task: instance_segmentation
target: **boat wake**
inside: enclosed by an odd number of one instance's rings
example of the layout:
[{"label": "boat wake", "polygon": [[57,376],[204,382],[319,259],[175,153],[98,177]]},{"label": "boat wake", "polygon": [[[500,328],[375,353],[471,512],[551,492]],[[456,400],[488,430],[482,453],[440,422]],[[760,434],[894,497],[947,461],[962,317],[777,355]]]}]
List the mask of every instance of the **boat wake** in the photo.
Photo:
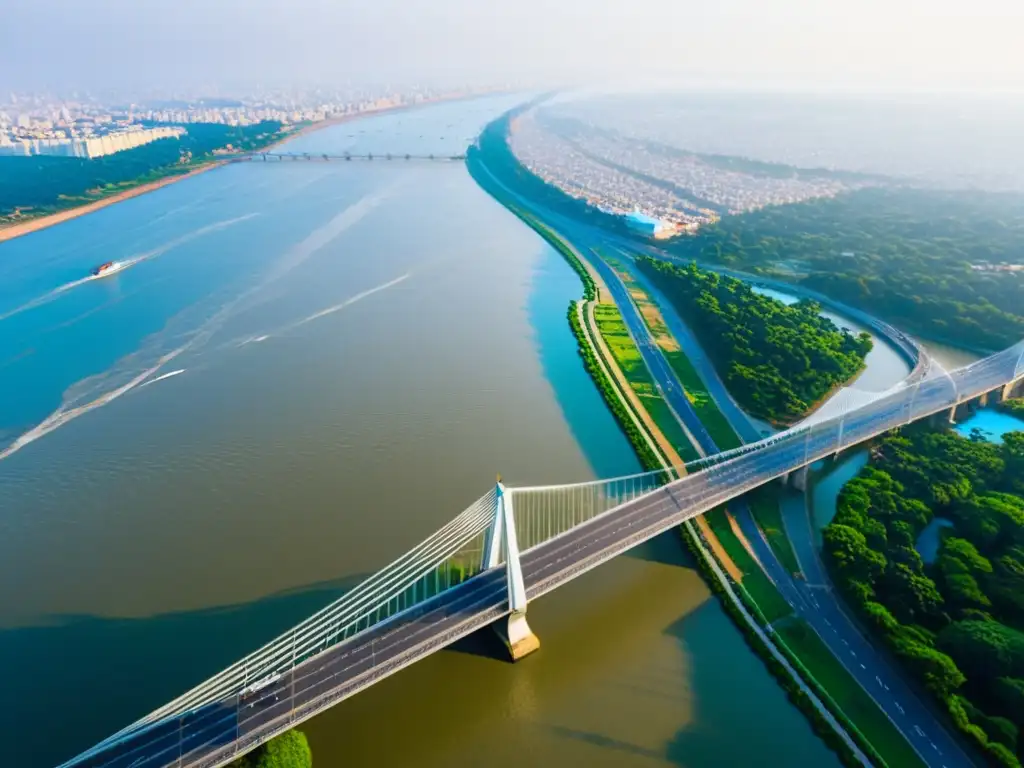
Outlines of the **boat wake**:
[{"label": "boat wake", "polygon": [[413,272],[408,272],[397,278],[354,295],[339,304],[333,305],[287,325],[275,331],[261,335],[248,338],[238,343],[237,346],[243,346],[264,341],[269,338],[283,335],[304,325],[343,310],[358,302],[375,294],[393,287],[403,282],[412,276]]},{"label": "boat wake", "polygon": [[[142,262],[156,258],[186,243],[210,233],[226,228],[259,215],[258,213],[253,213],[211,224],[193,231],[166,243],[152,250],[118,262],[116,272],[122,272]],[[66,293],[87,283],[107,277],[109,274],[90,275],[61,285],[44,294],[0,315],[0,321],[49,303],[59,298]]]},{"label": "boat wake", "polygon": [[155,383],[184,373],[187,369],[178,369],[161,375],[155,378],[149,380],[140,385],[140,388],[148,386]]},{"label": "boat wake", "polygon": [[[75,419],[110,403],[145,384],[180,374],[185,368],[158,376],[159,371],[172,360],[202,350],[229,319],[242,312],[257,294],[288,274],[367,215],[388,196],[392,187],[380,193],[367,196],[345,209],[290,250],[256,283],[229,298],[222,294],[187,308],[170,320],[163,330],[149,337],[137,351],[123,358],[106,372],[81,380],[66,391],[60,406],[36,425],[15,438],[0,451],[0,460],[6,459],[26,446]],[[137,259],[153,258],[186,240],[258,215],[251,214],[202,228]],[[341,308],[333,307],[316,314],[321,317]],[[384,290],[383,285],[363,294]],[[315,315],[298,322],[311,322]],[[68,285],[77,286],[89,278]],[[348,304],[361,297],[351,297]],[[406,279],[407,275],[391,283]]]}]

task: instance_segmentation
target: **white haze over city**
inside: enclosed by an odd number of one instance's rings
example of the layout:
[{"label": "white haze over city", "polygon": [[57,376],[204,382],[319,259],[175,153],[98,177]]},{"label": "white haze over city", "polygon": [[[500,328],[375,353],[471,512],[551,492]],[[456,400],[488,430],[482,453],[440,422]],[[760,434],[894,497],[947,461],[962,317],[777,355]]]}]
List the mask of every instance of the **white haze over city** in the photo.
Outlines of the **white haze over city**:
[{"label": "white haze over city", "polygon": [[1024,38],[1024,4],[1016,0],[843,0],[515,0],[182,0],[166,4],[132,0],[53,0],[47,3],[4,3],[0,35],[0,88],[21,90],[111,87],[135,90],[225,91],[298,85],[562,85],[612,81],[644,88],[652,85],[816,89],[1024,90],[1024,60],[1018,43]]}]

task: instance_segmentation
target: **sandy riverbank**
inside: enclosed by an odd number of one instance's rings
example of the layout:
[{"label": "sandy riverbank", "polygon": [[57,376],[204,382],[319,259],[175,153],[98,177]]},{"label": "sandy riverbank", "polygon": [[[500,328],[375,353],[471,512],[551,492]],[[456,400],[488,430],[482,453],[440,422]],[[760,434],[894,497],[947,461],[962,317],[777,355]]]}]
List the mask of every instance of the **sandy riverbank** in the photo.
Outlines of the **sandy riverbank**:
[{"label": "sandy riverbank", "polygon": [[[0,226],[0,243],[44,229],[96,211],[122,201],[156,190],[168,185],[224,165],[229,161],[214,161],[188,173],[169,177],[150,183],[137,186],[96,201],[55,213],[11,224]],[[314,131],[371,116],[412,109],[442,102],[474,97],[487,94],[464,94],[460,93],[410,104],[384,107],[320,121],[291,132],[267,147],[262,151],[269,151],[285,142]]]},{"label": "sandy riverbank", "polygon": [[181,180],[211,170],[224,164],[224,161],[211,163],[184,174],[169,177],[128,189],[97,201],[55,213],[0,227],[0,242],[8,240],[47,228],[101,209],[122,201],[150,192]]}]

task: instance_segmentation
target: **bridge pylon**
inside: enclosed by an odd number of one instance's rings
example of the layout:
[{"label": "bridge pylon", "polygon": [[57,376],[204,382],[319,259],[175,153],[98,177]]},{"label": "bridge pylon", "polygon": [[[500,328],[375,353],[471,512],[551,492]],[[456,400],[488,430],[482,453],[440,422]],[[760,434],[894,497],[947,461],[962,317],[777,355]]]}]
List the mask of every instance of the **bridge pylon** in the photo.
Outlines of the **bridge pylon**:
[{"label": "bridge pylon", "polygon": [[485,570],[497,567],[504,560],[506,571],[508,602],[511,613],[507,620],[503,619],[495,627],[508,648],[514,662],[540,648],[539,640],[530,628],[526,620],[527,598],[520,560],[512,495],[503,485],[499,476],[496,488],[494,517],[488,530],[483,553],[482,565]]}]

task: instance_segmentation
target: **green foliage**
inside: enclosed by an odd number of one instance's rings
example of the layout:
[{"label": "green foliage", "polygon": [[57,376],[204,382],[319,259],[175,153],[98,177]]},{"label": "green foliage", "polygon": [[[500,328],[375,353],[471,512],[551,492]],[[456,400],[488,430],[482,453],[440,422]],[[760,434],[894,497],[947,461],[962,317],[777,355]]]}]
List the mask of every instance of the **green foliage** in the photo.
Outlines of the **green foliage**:
[{"label": "green foliage", "polygon": [[991,688],[992,697],[997,711],[1009,718],[1019,726],[1024,727],[1024,679],[1002,677],[996,679]]},{"label": "green foliage", "polygon": [[1000,410],[1019,418],[1024,418],[1024,398],[1013,398],[1002,401],[999,405]]},{"label": "green foliage", "polygon": [[594,320],[598,330],[614,360],[642,405],[670,445],[674,448],[684,462],[700,458],[685,431],[658,391],[640,352],[633,340],[618,308],[611,304],[599,304],[594,307]]},{"label": "green foliage", "polygon": [[[253,126],[235,127],[217,124],[190,124],[186,126],[187,133],[179,139],[163,139],[135,148],[93,159],[51,157],[47,156],[13,157],[0,157],[0,220],[19,209],[31,209],[32,214],[48,213],[103,197],[138,184],[189,171],[196,166],[211,159],[213,151],[230,145],[241,150],[256,150],[281,139],[281,124],[276,122],[264,122]],[[180,162],[189,152],[192,158],[187,162]]]},{"label": "green foliage", "polygon": [[230,764],[229,768],[312,768],[312,754],[305,734],[297,730],[290,730],[272,739],[255,750]]},{"label": "green foliage", "polygon": [[[684,542],[693,554],[697,567],[713,592],[719,596],[723,609],[733,621],[753,651],[758,655],[792,702],[807,717],[815,731],[837,755],[843,764],[852,768],[862,768],[862,763],[801,689],[790,673],[775,657],[732,600],[726,593],[714,571],[706,561],[695,538],[700,535],[684,524],[681,529]],[[785,644],[779,644],[778,649],[786,658],[835,719],[850,736],[862,752],[868,756],[873,765],[883,768],[888,764],[873,744],[855,725],[836,702]],[[897,749],[904,741],[897,736],[893,744]],[[737,585],[738,594],[743,595],[743,585]],[[916,761],[906,765],[919,765]],[[754,605],[754,615],[758,613]]]},{"label": "green foliage", "polygon": [[995,621],[968,620],[950,624],[939,634],[938,641],[939,647],[946,651],[969,676],[987,679],[1002,677],[1024,677],[1024,633]]},{"label": "green foliage", "polygon": [[918,333],[967,347],[996,350],[1011,345],[1024,336],[1024,316],[1019,298],[1024,292],[1024,273],[973,270],[971,266],[1016,261],[1024,243],[1024,206],[1019,195],[875,188],[791,205],[774,206],[736,216],[725,216],[714,225],[702,227],[695,236],[676,240],[667,246],[684,258],[721,262],[752,270],[771,270],[778,262],[801,262],[807,266],[803,284],[835,299],[856,306]]},{"label": "green foliage", "polygon": [[[1017,731],[1024,721],[1024,665],[1024,501],[1018,489],[1018,453],[1024,445],[1013,432],[1001,446],[972,440],[953,433],[914,428],[884,439],[873,452],[873,462],[841,492],[836,516],[824,534],[825,560],[841,590],[869,624],[879,632],[902,663],[947,708],[953,720],[995,766],[1020,766],[1013,754],[1019,747]],[[935,515],[952,521],[933,564],[926,567],[910,544]]]},{"label": "green foliage", "polygon": [[606,403],[633,447],[643,467],[649,470],[658,469],[664,466],[660,457],[651,450],[645,437],[636,426],[622,402],[613,382],[604,374],[579,320],[576,301],[569,304],[568,314],[569,324],[578,343],[578,350],[586,369],[590,374],[602,395]]},{"label": "green foliage", "polygon": [[873,346],[868,334],[855,336],[840,330],[829,320],[819,315],[820,305],[805,300],[792,305],[755,293],[749,285],[739,280],[701,269],[694,264],[682,268],[656,259],[640,258],[636,264],[664,293],[683,318],[687,320],[736,399],[751,413],[778,422],[790,422],[802,416],[834,388],[850,379],[863,368],[865,357]]}]

